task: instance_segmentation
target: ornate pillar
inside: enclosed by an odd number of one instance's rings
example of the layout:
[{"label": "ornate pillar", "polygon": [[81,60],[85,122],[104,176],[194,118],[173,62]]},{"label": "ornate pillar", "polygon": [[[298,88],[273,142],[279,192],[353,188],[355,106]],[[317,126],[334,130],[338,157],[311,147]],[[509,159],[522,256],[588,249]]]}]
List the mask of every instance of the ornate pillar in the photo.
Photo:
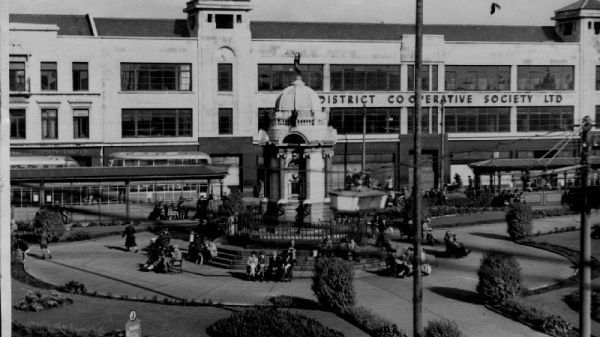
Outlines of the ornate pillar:
[{"label": "ornate pillar", "polygon": [[333,153],[332,149],[324,149],[322,152],[322,157],[324,160],[324,198],[327,199],[329,198],[328,190],[330,181],[329,176],[328,176],[332,166],[332,161]]},{"label": "ornate pillar", "polygon": [[277,155],[278,163],[279,161],[278,168],[279,188],[277,189],[279,193],[278,198],[279,196],[279,200],[284,199],[288,198],[287,197],[285,193],[285,170],[286,156],[285,149],[280,149],[278,154]]}]

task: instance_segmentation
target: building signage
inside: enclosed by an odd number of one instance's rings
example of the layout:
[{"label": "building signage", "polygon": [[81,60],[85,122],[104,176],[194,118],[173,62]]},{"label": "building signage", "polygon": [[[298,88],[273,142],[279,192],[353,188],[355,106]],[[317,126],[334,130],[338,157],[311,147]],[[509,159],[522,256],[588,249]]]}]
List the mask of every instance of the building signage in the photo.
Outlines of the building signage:
[{"label": "building signage", "polygon": [[26,156],[30,155],[53,156],[98,156],[100,153],[100,149],[96,147],[91,148],[42,148],[32,149],[28,148],[16,149],[11,150],[11,156]]},{"label": "building signage", "polygon": [[[450,106],[485,106],[508,105],[541,105],[574,104],[573,94],[526,93],[516,92],[504,92],[500,93],[426,93],[422,94],[422,104],[427,106],[444,104]],[[323,107],[364,106],[410,106],[414,104],[415,96],[411,93],[323,93],[319,95]]]},{"label": "building signage", "polygon": [[135,311],[132,310],[129,315],[129,319],[126,323],[125,329],[126,337],[142,337],[141,330],[141,320],[137,319],[137,315]]}]

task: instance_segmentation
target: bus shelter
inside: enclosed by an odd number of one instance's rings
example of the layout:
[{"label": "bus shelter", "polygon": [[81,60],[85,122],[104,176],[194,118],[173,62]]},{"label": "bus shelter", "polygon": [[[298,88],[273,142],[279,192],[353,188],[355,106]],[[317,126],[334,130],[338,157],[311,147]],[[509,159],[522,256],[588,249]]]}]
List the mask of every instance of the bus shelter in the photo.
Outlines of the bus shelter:
[{"label": "bus shelter", "polygon": [[[538,178],[542,179],[544,183],[535,183],[533,188],[557,189],[578,186],[578,170],[581,159],[577,157],[563,157],[559,158],[537,158],[502,159],[494,158],[469,164],[474,174],[474,188],[478,190],[482,189],[481,176],[489,176],[489,190],[502,190],[502,175],[508,173],[514,177],[518,176],[518,179],[511,179],[514,181],[519,179],[522,189],[532,188],[527,182],[534,181]],[[592,170],[590,174],[590,185],[600,184],[600,157],[590,155],[589,160]]]},{"label": "bus shelter", "polygon": [[212,194],[217,198],[223,195],[223,181],[227,174],[229,167],[211,166],[195,166],[102,167],[50,168],[11,169],[11,200],[13,207],[25,207],[51,205],[61,205],[116,204],[125,204],[125,217],[129,220],[130,203],[144,203],[173,202],[182,198],[188,201],[195,201],[202,195],[207,196]]}]

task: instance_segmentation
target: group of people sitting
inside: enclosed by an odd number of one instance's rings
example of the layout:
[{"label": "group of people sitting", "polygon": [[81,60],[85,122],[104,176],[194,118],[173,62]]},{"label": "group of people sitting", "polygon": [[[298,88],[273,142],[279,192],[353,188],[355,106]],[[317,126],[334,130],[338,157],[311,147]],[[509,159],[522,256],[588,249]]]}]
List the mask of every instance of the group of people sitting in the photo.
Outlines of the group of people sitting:
[{"label": "group of people sitting", "polygon": [[466,249],[464,245],[456,239],[456,234],[451,231],[447,231],[445,235],[444,240],[446,248],[446,256],[451,257],[459,258],[467,256],[471,251],[470,249]]},{"label": "group of people sitting", "polygon": [[183,257],[182,253],[179,249],[178,245],[171,245],[170,242],[171,238],[168,231],[164,230],[159,234],[157,238],[152,238],[148,247],[147,246],[148,258],[145,264],[142,265],[140,269],[143,271],[151,271],[167,273],[171,271],[173,263],[176,261],[182,262]]},{"label": "group of people sitting", "polygon": [[[386,269],[390,275],[401,278],[412,275],[414,271],[413,265],[414,257],[414,251],[413,247],[409,247],[404,250],[388,250],[388,255],[386,258]],[[431,274],[432,268],[428,262],[427,264],[426,255],[422,249],[420,253],[421,271],[422,275],[426,276]]]},{"label": "group of people sitting", "polygon": [[155,204],[153,211],[150,214],[148,218],[150,220],[182,220],[188,218],[187,213],[187,208],[183,204],[185,199],[180,198],[176,205],[172,202],[169,204],[165,203],[163,206],[162,201]]},{"label": "group of people sitting", "polygon": [[217,256],[218,252],[216,244],[207,237],[200,237],[199,233],[194,233],[193,230],[190,234],[190,239],[188,249],[187,258],[191,261],[197,264],[203,264],[211,260]]},{"label": "group of people sitting", "polygon": [[296,250],[294,246],[294,240],[292,240],[289,248],[279,253],[276,249],[268,259],[263,251],[258,252],[252,251],[247,260],[246,275],[248,280],[255,281],[262,281],[267,280],[291,282],[293,275],[293,269],[297,262],[296,255]]},{"label": "group of people sitting", "polygon": [[318,252],[318,256],[323,257],[339,257],[346,260],[355,261],[360,261],[360,248],[353,238],[342,238],[340,243],[334,247],[332,240],[330,235],[326,235],[322,241],[319,248]]}]

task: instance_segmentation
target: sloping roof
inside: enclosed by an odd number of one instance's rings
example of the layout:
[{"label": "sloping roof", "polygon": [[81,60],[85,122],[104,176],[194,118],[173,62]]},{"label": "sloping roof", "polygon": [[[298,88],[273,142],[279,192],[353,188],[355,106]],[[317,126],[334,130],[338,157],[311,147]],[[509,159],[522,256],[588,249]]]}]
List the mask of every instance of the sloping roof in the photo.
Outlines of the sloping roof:
[{"label": "sloping roof", "polygon": [[58,35],[68,35],[91,36],[92,33],[90,25],[85,15],[55,15],[33,14],[9,14],[9,22],[22,23],[47,24],[56,24],[59,28]]},{"label": "sloping roof", "polygon": [[186,20],[178,19],[147,19],[115,18],[94,18],[97,30],[99,36],[122,36],[145,37],[189,37],[186,24]]},{"label": "sloping roof", "polygon": [[[414,25],[400,24],[337,23],[295,22],[263,21],[251,22],[252,39],[273,39],[292,40],[296,39],[339,40],[401,40],[403,34],[414,34]],[[494,42],[534,42],[561,41],[560,37],[556,34],[553,26],[494,26],[472,25],[424,25],[424,35],[443,35],[446,41],[471,41]]]},{"label": "sloping roof", "polygon": [[579,0],[556,11],[556,12],[560,12],[574,10],[578,10],[582,9],[587,10],[600,10],[600,1],[598,0]]},{"label": "sloping roof", "polygon": [[147,167],[88,167],[66,168],[16,169],[11,169],[10,176],[11,181],[41,181],[42,179],[47,182],[96,181],[137,180],[166,179],[222,179],[227,175],[228,167],[210,166],[149,166]]},{"label": "sloping roof", "polygon": [[[566,157],[564,158],[545,158],[535,159],[531,158],[515,159],[490,159],[469,164],[470,168],[482,171],[503,171],[527,169],[532,170],[541,170],[565,167],[580,164],[581,159],[577,157]],[[600,157],[590,156],[589,159],[589,163],[595,166],[600,165]]]}]

